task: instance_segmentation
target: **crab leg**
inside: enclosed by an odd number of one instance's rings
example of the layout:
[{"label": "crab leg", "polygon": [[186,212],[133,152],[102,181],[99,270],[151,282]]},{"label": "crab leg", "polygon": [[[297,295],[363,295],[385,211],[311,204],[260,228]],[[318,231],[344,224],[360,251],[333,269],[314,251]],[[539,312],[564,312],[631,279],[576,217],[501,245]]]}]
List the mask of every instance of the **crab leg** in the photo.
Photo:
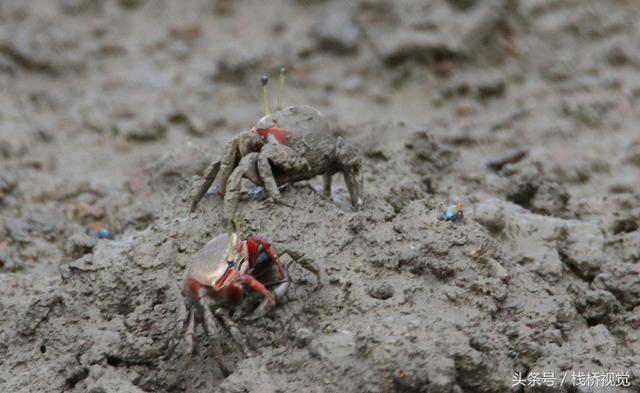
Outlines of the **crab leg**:
[{"label": "crab leg", "polygon": [[278,203],[290,206],[282,200],[280,192],[272,170],[272,164],[285,173],[291,173],[304,172],[309,170],[309,165],[307,161],[296,152],[285,145],[273,144],[267,144],[262,149],[259,156],[257,164],[258,170],[263,183],[268,192],[274,201]]},{"label": "crab leg", "polygon": [[232,173],[239,159],[239,150],[238,148],[239,142],[238,138],[234,138],[225,148],[221,159],[218,173],[214,180],[213,184],[219,195],[225,195],[228,179]]},{"label": "crab leg", "polygon": [[349,192],[352,205],[354,210],[358,210],[362,208],[363,203],[362,198],[363,179],[360,170],[360,160],[354,148],[340,137],[339,136],[336,146],[337,153],[336,157],[338,162],[341,166],[347,188]]},{"label": "crab leg", "polygon": [[200,298],[200,303],[203,313],[203,325],[208,336],[211,342],[211,347],[214,357],[218,364],[222,372],[225,377],[231,374],[230,370],[226,365],[223,358],[222,349],[218,338],[220,333],[217,321],[211,311],[204,297]]},{"label": "crab leg", "polygon": [[249,274],[245,274],[240,277],[242,284],[246,285],[250,287],[257,292],[261,294],[265,297],[265,301],[273,305],[275,304],[276,300],[273,294],[259,281]]},{"label": "crab leg", "polygon": [[227,189],[224,196],[223,219],[227,222],[231,222],[236,210],[241,194],[241,182],[243,177],[246,177],[256,185],[262,185],[262,183],[256,169],[256,162],[258,158],[258,153],[250,153],[243,157],[227,179]]},{"label": "crab leg", "polygon": [[312,273],[316,276],[317,283],[317,287],[321,286],[320,276],[321,276],[319,269],[315,265],[305,254],[294,251],[292,250],[286,249],[281,252],[282,255],[286,254],[290,256],[293,261],[297,263],[301,266],[308,271]]},{"label": "crab leg", "polygon": [[188,320],[186,325],[186,329],[184,335],[185,346],[183,356],[182,364],[179,369],[178,374],[177,381],[181,380],[183,377],[187,367],[190,362],[194,347],[195,325],[195,313],[193,309],[189,311]]},{"label": "crab leg", "polygon": [[[300,264],[301,266],[315,275],[317,280],[317,288],[321,286],[320,273],[316,266],[303,254],[287,249],[281,252],[281,256],[285,254],[290,256],[293,262]],[[281,299],[286,293],[290,284],[289,276],[285,268],[278,264],[280,267],[283,274],[282,282],[279,283],[273,291],[272,295],[275,300]],[[275,301],[272,302],[266,297],[250,316],[245,319],[252,320],[257,319],[263,316],[275,305]]]},{"label": "crab leg", "polygon": [[343,169],[344,179],[346,185],[349,193],[352,206],[354,210],[359,210],[362,204],[362,200],[361,199],[358,185],[359,183],[356,178],[356,175],[351,171],[345,168]]},{"label": "crab leg", "polygon": [[186,346],[184,354],[188,359],[192,354],[194,346],[195,324],[195,313],[193,309],[189,311],[187,326],[185,333],[185,340]]},{"label": "crab leg", "polygon": [[208,190],[216,177],[219,171],[221,165],[220,161],[216,161],[209,166],[206,170],[204,179],[194,197],[190,208],[190,212],[194,212],[198,203],[201,200]]},{"label": "crab leg", "polygon": [[[252,314],[252,315],[246,318],[248,320],[253,320],[258,319],[262,317],[270,310],[274,307],[276,301],[270,302],[268,298],[265,298]],[[282,298],[287,291],[290,283],[288,279],[280,284],[273,290],[272,296],[274,299],[278,299]]]},{"label": "crab leg", "polygon": [[328,199],[331,198],[332,177],[332,174],[326,173],[323,176],[323,196]]},{"label": "crab leg", "polygon": [[229,333],[232,337],[234,341],[240,348],[244,355],[250,355],[251,351],[248,346],[246,340],[241,333],[236,323],[229,317],[224,309],[220,308],[215,310],[215,316],[219,318],[222,322],[224,327]]}]

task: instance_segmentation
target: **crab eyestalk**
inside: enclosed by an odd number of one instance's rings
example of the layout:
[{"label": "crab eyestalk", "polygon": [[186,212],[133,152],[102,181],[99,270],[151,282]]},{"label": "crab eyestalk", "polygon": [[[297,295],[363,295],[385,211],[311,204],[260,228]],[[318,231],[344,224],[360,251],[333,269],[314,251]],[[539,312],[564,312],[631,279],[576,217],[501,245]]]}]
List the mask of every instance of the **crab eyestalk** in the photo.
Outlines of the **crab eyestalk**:
[{"label": "crab eyestalk", "polygon": [[271,114],[271,109],[269,104],[267,88],[268,80],[268,76],[264,75],[261,77],[262,91],[263,98],[265,110],[265,115],[268,116]]},{"label": "crab eyestalk", "polygon": [[279,82],[277,99],[277,103],[276,110],[282,110],[282,102],[284,94],[285,83],[286,77],[286,67],[285,69],[284,67],[280,69]]}]

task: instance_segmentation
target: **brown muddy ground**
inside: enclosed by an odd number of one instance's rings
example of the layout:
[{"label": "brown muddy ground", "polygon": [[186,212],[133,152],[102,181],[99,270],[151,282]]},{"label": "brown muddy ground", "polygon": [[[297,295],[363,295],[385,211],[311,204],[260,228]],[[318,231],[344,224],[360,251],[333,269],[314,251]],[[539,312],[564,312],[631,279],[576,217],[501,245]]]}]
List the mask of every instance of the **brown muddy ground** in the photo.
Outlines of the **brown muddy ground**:
[{"label": "brown muddy ground", "polygon": [[[1,392],[213,392],[504,392],[512,389],[514,372],[556,373],[555,386],[517,388],[513,391],[582,392],[640,391],[640,134],[638,130],[640,89],[640,9],[635,1],[535,0],[272,1],[66,0],[0,1],[0,388]],[[315,291],[315,278],[299,267],[290,268],[295,284],[283,302],[263,320],[238,322],[259,353],[246,359],[225,335],[222,346],[235,372],[225,379],[211,358],[205,334],[198,329],[198,346],[184,380],[175,384],[182,346],[171,352],[188,257],[222,229],[220,197],[208,195],[193,215],[187,209],[201,173],[231,138],[250,127],[262,114],[259,74],[275,75],[281,65],[290,68],[286,104],[311,104],[328,116],[336,132],[360,148],[364,162],[366,203],[363,212],[351,212],[342,180],[336,181],[332,201],[321,198],[319,180],[284,187],[283,196],[293,207],[247,198],[240,205],[243,233],[262,233],[279,246],[302,250],[322,268],[321,287]],[[631,388],[571,386],[571,374],[625,372],[631,376]],[[464,203],[463,222],[442,222],[436,218],[452,200]],[[492,169],[485,164],[519,148],[528,152],[523,160]],[[96,223],[110,228],[114,240],[96,240]]]}]

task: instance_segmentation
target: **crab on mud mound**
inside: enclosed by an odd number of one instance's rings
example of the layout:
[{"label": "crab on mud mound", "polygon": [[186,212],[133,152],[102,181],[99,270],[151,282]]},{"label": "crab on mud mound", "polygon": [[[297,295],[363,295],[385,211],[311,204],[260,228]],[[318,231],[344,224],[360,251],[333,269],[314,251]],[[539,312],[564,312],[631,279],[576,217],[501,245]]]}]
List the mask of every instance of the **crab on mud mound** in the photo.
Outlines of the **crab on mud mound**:
[{"label": "crab on mud mound", "polygon": [[[241,241],[237,231],[229,235],[225,234],[220,235],[211,240],[194,255],[184,283],[183,294],[185,298],[186,313],[183,321],[185,347],[184,362],[180,372],[180,379],[189,362],[194,346],[195,323],[201,323],[207,336],[211,341],[211,348],[217,362],[225,376],[230,374],[230,370],[224,362],[219,339],[221,328],[228,332],[233,340],[245,355],[251,354],[246,341],[235,322],[227,312],[234,310],[239,311],[242,301],[249,292],[254,291],[265,298],[247,319],[256,319],[266,314],[286,292],[290,283],[289,275],[285,266],[279,262],[275,248],[268,241],[256,236]],[[285,253],[302,266],[316,275],[318,286],[320,283],[318,269],[301,254],[288,250]]]},{"label": "crab on mud mound", "polygon": [[320,174],[324,176],[324,196],[330,198],[332,176],[339,171],[343,173],[353,208],[357,210],[363,206],[361,166],[361,162],[354,147],[341,138],[333,135],[326,118],[317,110],[308,106],[294,106],[282,109],[280,105],[285,73],[284,68],[281,72],[277,110],[272,114],[267,99],[266,86],[268,79],[263,75],[262,80],[266,115],[252,128],[233,139],[226,147],[220,160],[212,163],[206,171],[204,178],[192,202],[191,211],[194,211],[198,203],[212,185],[219,195],[224,196],[223,219],[229,223],[235,212],[241,193],[241,180],[246,178],[256,185],[264,187],[275,202],[287,205],[282,199],[278,186],[286,184],[310,179]]}]

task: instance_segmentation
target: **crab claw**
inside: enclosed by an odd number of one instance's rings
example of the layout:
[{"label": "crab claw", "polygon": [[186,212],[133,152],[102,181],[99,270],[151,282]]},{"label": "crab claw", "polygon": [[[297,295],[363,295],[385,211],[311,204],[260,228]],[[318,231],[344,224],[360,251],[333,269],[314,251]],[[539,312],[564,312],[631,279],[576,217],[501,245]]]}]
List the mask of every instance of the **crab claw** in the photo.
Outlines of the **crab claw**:
[{"label": "crab claw", "polygon": [[286,281],[282,283],[275,289],[272,297],[266,297],[250,316],[244,318],[245,320],[252,321],[261,318],[265,315],[274,307],[276,303],[276,299],[281,298],[286,292],[290,282]]}]

